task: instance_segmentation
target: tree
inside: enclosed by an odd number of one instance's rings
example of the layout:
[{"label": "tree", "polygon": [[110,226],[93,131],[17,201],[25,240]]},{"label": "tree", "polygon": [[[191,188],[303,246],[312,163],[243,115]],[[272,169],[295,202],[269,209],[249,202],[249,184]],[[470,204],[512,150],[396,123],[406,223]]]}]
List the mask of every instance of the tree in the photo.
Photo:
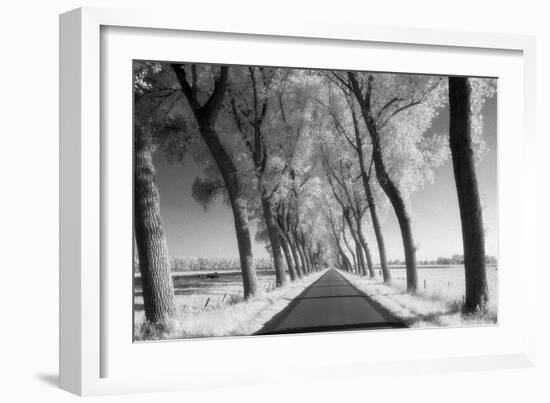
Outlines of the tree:
[{"label": "tree", "polygon": [[276,222],[280,236],[281,247],[283,250],[291,281],[295,281],[298,277],[294,260],[290,246],[288,241],[285,235],[279,225],[277,221]]},{"label": "tree", "polygon": [[146,320],[151,323],[162,326],[174,315],[176,309],[173,285],[170,268],[167,244],[160,214],[159,195],[155,182],[155,173],[150,150],[150,141],[138,125],[134,127],[134,216],[135,238],[138,252]]},{"label": "tree", "polygon": [[488,292],[485,262],[485,244],[482,213],[475,167],[475,158],[471,132],[472,122],[472,107],[471,103],[472,91],[469,80],[464,77],[449,77],[449,95],[450,117],[449,140],[461,219],[464,254],[465,279],[466,283],[465,298],[463,309],[464,313],[471,313],[484,308],[488,298]]},{"label": "tree", "polygon": [[[338,173],[332,168],[325,151],[323,154],[323,167],[325,168],[328,182],[332,193],[342,210],[343,217],[349,229],[355,244],[355,255],[357,258],[357,265],[361,275],[366,275],[367,266],[371,275],[373,274],[372,261],[369,250],[361,230],[361,219],[365,210],[361,208],[357,200],[353,200],[344,177],[339,177],[342,173],[342,168]],[[340,189],[337,189],[336,184],[340,185]],[[366,259],[367,265],[365,264]]]},{"label": "tree", "polygon": [[314,77],[306,71],[281,69],[277,74],[275,89],[272,93],[273,101],[278,104],[278,108],[271,108],[270,123],[264,128],[272,148],[270,153],[272,165],[279,167],[271,177],[271,202],[275,206],[277,222],[282,236],[292,253],[298,277],[311,272],[314,268],[311,248],[312,244],[310,226],[303,216],[314,210],[311,201],[315,192],[309,191],[311,180],[315,175],[315,147],[311,127],[316,124],[315,107],[311,103],[312,95],[318,88]]},{"label": "tree", "polygon": [[[367,202],[373,228],[378,248],[380,262],[383,278],[386,283],[391,282],[391,273],[388,267],[386,253],[385,244],[378,213],[378,207],[376,203],[370,180],[372,169],[373,158],[367,163],[365,144],[360,123],[357,117],[355,104],[349,86],[344,85],[329,73],[325,75],[329,89],[334,85],[340,90],[343,96],[337,97],[329,90],[329,95],[327,108],[332,119],[335,129],[351,146],[357,155],[361,178]],[[361,230],[360,229],[359,234],[362,243],[365,250],[369,249]],[[351,131],[347,126],[352,126]],[[371,276],[375,273],[372,269]],[[350,135],[349,131],[354,134]]]},{"label": "tree", "polygon": [[[257,292],[257,282],[253,259],[248,217],[248,200],[244,192],[244,186],[239,176],[238,170],[230,155],[221,142],[216,126],[216,121],[223,107],[224,99],[228,86],[229,66],[220,66],[218,75],[214,73],[213,68],[205,68],[199,73],[197,65],[171,64],[172,68],[197,124],[199,132],[214,159],[226,186],[233,213],[243,280],[244,296],[246,300]],[[213,83],[199,87],[198,83],[200,78],[210,78],[214,75]],[[187,68],[191,76],[189,81]],[[206,90],[210,85],[211,91]]]},{"label": "tree", "polygon": [[358,259],[356,255],[357,252],[357,248],[352,248],[346,237],[346,221],[344,217],[342,217],[342,222],[341,231],[342,239],[352,258],[353,264],[351,272],[353,272],[357,274],[361,274],[361,268],[360,268]]},{"label": "tree", "polygon": [[[414,241],[409,210],[406,200],[407,186],[399,186],[395,178],[389,173],[387,160],[388,152],[384,148],[394,146],[404,137],[397,137],[404,134],[409,137],[409,141],[422,134],[431,122],[442,102],[441,79],[434,77],[388,74],[379,74],[347,72],[347,81],[334,72],[334,77],[351,90],[359,106],[372,143],[372,156],[378,182],[390,201],[396,215],[400,227],[405,255],[408,292],[415,292],[417,288],[416,246]],[[393,144],[383,143],[384,138],[392,136]],[[417,144],[410,142],[410,151],[416,151]],[[416,186],[413,180],[405,185]],[[414,171],[409,173],[408,179],[413,177]]]},{"label": "tree", "polygon": [[[375,276],[370,250],[362,229],[362,220],[368,207],[364,198],[364,193],[360,190],[361,186],[358,181],[358,167],[356,163],[355,146],[347,136],[335,113],[331,111],[333,117],[335,130],[331,131],[330,126],[326,127],[322,134],[321,149],[322,161],[330,191],[342,209],[343,216],[350,230],[351,235],[354,241],[358,263],[362,275],[367,275],[367,269],[370,276]],[[348,142],[344,141],[344,137]]]},{"label": "tree", "polygon": [[185,123],[181,117],[173,114],[174,98],[174,90],[161,84],[152,85],[152,77],[158,78],[160,74],[160,67],[153,63],[134,62],[134,221],[135,243],[139,260],[145,315],[147,321],[161,329],[175,313],[176,306],[166,238],[160,213],[160,201],[158,189],[155,182],[155,171],[152,155],[161,143],[179,137],[180,151],[184,153],[191,141],[184,135]]},{"label": "tree", "polygon": [[[274,216],[272,199],[273,195],[273,190],[269,188],[266,180],[269,156],[268,145],[265,138],[264,127],[269,105],[270,92],[275,73],[275,69],[265,69],[261,67],[233,67],[232,72],[234,77],[230,93],[230,110],[237,126],[250,153],[254,164],[257,185],[260,196],[262,210],[270,242],[277,286],[282,286],[287,283],[281,251],[281,234]],[[294,265],[289,265],[289,269]]]},{"label": "tree", "polygon": [[[289,213],[285,202],[279,199],[276,217],[282,240],[283,249],[285,252],[285,256],[287,256],[287,249],[292,257],[290,264],[287,257],[287,264],[289,264],[289,271],[291,267],[293,267],[298,278],[302,278],[303,274],[302,266],[298,254],[297,249],[291,234]],[[292,270],[291,275],[292,277]]]},{"label": "tree", "polygon": [[[375,233],[379,254],[381,268],[384,282],[389,283],[391,280],[391,273],[387,265],[387,260],[386,256],[385,243],[378,215],[378,209],[374,200],[374,197],[370,182],[373,158],[372,159],[367,172],[366,161],[363,149],[363,143],[362,136],[360,132],[359,123],[356,115],[353,101],[348,98],[352,117],[356,146],[355,144],[355,149],[358,155],[359,165],[363,187],[367,201],[373,228]],[[364,239],[362,233],[360,233],[361,238]],[[365,248],[367,248],[366,241],[365,242]]]}]

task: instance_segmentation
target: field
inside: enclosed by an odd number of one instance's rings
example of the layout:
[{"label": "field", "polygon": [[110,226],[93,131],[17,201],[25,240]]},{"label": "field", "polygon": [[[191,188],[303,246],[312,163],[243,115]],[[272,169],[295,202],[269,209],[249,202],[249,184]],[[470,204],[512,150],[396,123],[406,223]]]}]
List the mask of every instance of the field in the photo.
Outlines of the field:
[{"label": "field", "polygon": [[[418,273],[419,294],[446,301],[455,301],[459,300],[463,297],[465,290],[464,266],[441,266],[425,268],[419,268]],[[487,269],[487,279],[490,299],[488,309],[496,312],[498,296],[498,271],[496,266],[489,266]],[[406,282],[405,269],[392,269],[393,279],[393,284],[404,290],[406,287]]]},{"label": "field", "polygon": [[287,304],[308,286],[325,272],[324,270],[310,275],[280,288],[274,288],[274,271],[257,271],[259,291],[256,296],[244,302],[241,276],[240,272],[219,272],[215,278],[208,278],[204,272],[184,273],[173,273],[173,277],[178,310],[176,316],[169,329],[163,334],[150,333],[150,329],[142,327],[144,320],[143,302],[139,280],[139,275],[135,275],[134,322],[134,336],[136,340],[172,339],[248,335],[252,334],[261,328],[263,324],[284,308]]},{"label": "field", "polygon": [[[173,272],[172,277],[174,284],[177,305],[189,312],[195,313],[219,308],[242,300],[242,278],[240,272],[219,272],[215,278],[210,278],[206,276],[214,272],[199,271],[201,272]],[[274,272],[270,271],[257,271],[258,287],[265,292],[270,291],[274,286]],[[143,302],[141,285],[139,276],[135,276],[135,296],[134,305],[137,312],[143,312]]]},{"label": "field", "polygon": [[[243,301],[243,295],[241,275],[239,271],[226,271],[220,270],[214,275],[214,271],[199,270],[190,272],[177,271],[172,273],[178,309],[177,316],[168,332],[163,334],[150,334],[148,329],[142,327],[144,318],[142,293],[139,274],[135,274],[135,296],[134,300],[135,336],[137,340],[153,339],[209,337],[251,334],[260,329],[263,324],[286,306],[289,302],[323,273],[316,273],[283,288],[274,289],[274,272],[270,270],[257,270],[259,292],[257,296],[248,301]],[[418,268],[419,288],[416,295],[411,295],[406,292],[406,276],[404,268],[392,268],[392,282],[388,285],[382,282],[378,272],[378,278],[373,280],[343,272],[344,276],[369,296],[412,327],[453,326],[496,323],[497,317],[498,287],[498,272],[495,266],[488,267],[487,274],[490,300],[484,314],[468,317],[462,316],[459,311],[464,293],[464,270],[462,266],[432,266]]]},{"label": "field", "polygon": [[388,285],[384,284],[380,278],[373,280],[346,273],[342,273],[355,285],[391,312],[405,321],[409,326],[416,327],[445,326],[457,326],[469,324],[493,324],[497,322],[498,290],[498,271],[496,266],[487,266],[487,275],[489,294],[489,300],[485,313],[468,317],[462,316],[459,311],[463,299],[465,287],[463,266],[434,266],[418,269],[418,291],[416,295],[406,294],[406,277],[404,268],[392,268],[392,282]]}]

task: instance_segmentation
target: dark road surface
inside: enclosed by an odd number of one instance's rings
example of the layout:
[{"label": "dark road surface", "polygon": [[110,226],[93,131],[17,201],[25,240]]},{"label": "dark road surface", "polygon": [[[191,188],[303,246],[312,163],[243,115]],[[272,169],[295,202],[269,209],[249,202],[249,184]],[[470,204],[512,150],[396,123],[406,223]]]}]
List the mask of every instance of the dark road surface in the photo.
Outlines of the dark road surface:
[{"label": "dark road surface", "polygon": [[256,334],[274,334],[297,333],[331,331],[394,328],[406,327],[406,325],[394,317],[353,285],[335,270],[331,269],[301,293],[282,311],[265,324]]}]

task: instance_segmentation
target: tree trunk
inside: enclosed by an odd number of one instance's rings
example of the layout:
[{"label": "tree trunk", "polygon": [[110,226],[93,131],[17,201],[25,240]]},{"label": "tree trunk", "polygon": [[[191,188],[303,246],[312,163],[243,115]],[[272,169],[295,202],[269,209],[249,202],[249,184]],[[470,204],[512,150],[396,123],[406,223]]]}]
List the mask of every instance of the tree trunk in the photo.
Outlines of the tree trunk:
[{"label": "tree trunk", "polygon": [[470,103],[471,89],[468,79],[464,77],[449,77],[450,131],[450,144],[461,219],[464,255],[465,277],[466,288],[465,295],[464,312],[471,313],[484,308],[488,298],[488,292],[485,262],[485,247],[482,211],[479,194],[471,136],[471,122]]},{"label": "tree trunk", "polygon": [[309,270],[302,247],[298,234],[295,231],[294,236],[294,238],[297,251],[300,258],[302,269],[304,274],[307,275],[309,274]]},{"label": "tree trunk", "polygon": [[161,220],[159,198],[159,193],[155,183],[155,172],[148,142],[141,130],[136,126],[134,136],[134,214],[136,246],[138,251],[145,315],[148,322],[162,325],[174,315],[176,309],[175,304],[175,299],[166,239]]},{"label": "tree trunk", "polygon": [[337,261],[339,266],[342,270],[347,272],[348,270],[348,268],[345,263],[346,263],[342,255],[340,253],[337,258]]},{"label": "tree trunk", "polygon": [[344,208],[344,217],[350,229],[350,232],[354,241],[355,245],[357,261],[358,268],[361,275],[366,275],[367,273],[365,263],[365,258],[363,252],[356,230],[353,225],[351,218],[350,210],[348,208]]},{"label": "tree trunk", "polygon": [[308,252],[308,246],[305,239],[304,235],[301,233],[299,234],[300,238],[300,241],[303,254],[308,268],[308,272],[311,273],[313,272],[313,267],[312,262],[310,258],[310,256]]},{"label": "tree trunk", "polygon": [[352,86],[354,94],[360,105],[364,121],[369,132],[373,149],[373,158],[377,180],[390,201],[398,220],[402,237],[405,255],[407,279],[407,291],[414,293],[417,289],[417,272],[416,253],[410,219],[402,194],[390,177],[387,171],[384,163],[378,130],[370,109],[370,93],[364,98],[360,87],[353,73],[348,73]]},{"label": "tree trunk", "polygon": [[367,273],[364,260],[364,254],[361,246],[359,242],[354,239],[355,244],[356,256],[358,256],[359,265],[360,269],[360,274],[361,276],[365,276],[368,274]]},{"label": "tree trunk", "polygon": [[291,281],[295,281],[297,277],[297,274],[296,269],[294,264],[291,250],[289,245],[286,239],[285,238],[281,233],[280,243],[283,250],[289,273],[290,279]]},{"label": "tree trunk", "polygon": [[293,238],[292,230],[290,228],[290,219],[288,210],[286,204],[280,204],[278,211],[277,219],[280,229],[281,227],[281,234],[285,239],[288,245],[291,252],[294,263],[297,276],[301,279],[304,275],[303,270],[304,270],[301,264],[295,242]]},{"label": "tree trunk", "polygon": [[370,125],[369,130],[372,139],[375,170],[378,181],[391,203],[399,223],[405,255],[407,280],[407,292],[416,292],[417,288],[417,274],[416,253],[410,219],[405,203],[400,191],[390,178],[386,170],[383,160],[381,147],[377,130],[374,125]]},{"label": "tree trunk", "polygon": [[[354,126],[354,130],[357,147],[356,149],[358,156],[363,186],[365,193],[378,248],[380,261],[384,282],[387,283],[391,281],[391,273],[388,268],[386,255],[384,238],[382,232],[380,223],[377,212],[377,208],[374,199],[370,185],[370,171],[368,175],[366,171],[365,160],[363,150],[363,145],[358,123],[354,108],[355,107],[351,106],[352,118]],[[375,272],[371,265],[369,265],[369,271],[371,271],[371,278]],[[368,251],[368,245],[365,250]],[[365,238],[361,235],[363,239]]]},{"label": "tree trunk", "polygon": [[180,64],[171,64],[181,88],[196,120],[201,136],[206,144],[223,178],[231,202],[238,245],[243,282],[244,298],[247,299],[255,294],[257,289],[256,271],[254,267],[248,220],[248,208],[246,198],[243,194],[235,165],[221,143],[218,134],[215,129],[215,123],[222,108],[225,95],[228,85],[229,68],[225,66],[220,66],[220,75],[215,80],[214,87],[210,96],[202,106],[197,97],[196,88],[187,81],[186,73]]},{"label": "tree trunk", "polygon": [[337,257],[337,263],[341,268],[344,271],[348,271],[348,266],[347,268],[346,263],[342,252],[340,248]]},{"label": "tree trunk", "polygon": [[234,199],[230,197],[233,211],[236,234],[237,238],[243,283],[244,299],[247,299],[255,294],[257,290],[257,279],[253,259],[249,225],[247,204],[246,200],[239,198]]},{"label": "tree trunk", "polygon": [[283,286],[287,284],[287,280],[282,259],[280,235],[272,211],[270,201],[264,193],[261,198],[263,213],[272,248],[272,252],[276,281],[276,286]]},{"label": "tree trunk", "polygon": [[418,283],[417,274],[416,249],[413,238],[410,218],[403,200],[399,197],[395,197],[393,200],[391,199],[399,224],[402,236],[402,239],[404,247],[406,267],[407,281],[407,291],[411,293],[416,292]]},{"label": "tree trunk", "polygon": [[359,268],[357,259],[355,253],[353,249],[348,242],[347,238],[345,235],[345,229],[342,234],[343,236],[344,243],[346,246],[352,257],[353,263],[353,268],[352,272],[356,272],[357,273],[359,272]]},{"label": "tree trunk", "polygon": [[363,234],[361,227],[360,222],[357,223],[358,229],[358,238],[363,250],[365,254],[368,272],[370,277],[373,278],[375,277],[375,274],[373,266],[372,258],[368,244]]},{"label": "tree trunk", "polygon": [[346,271],[348,272],[352,272],[352,268],[351,263],[349,259],[342,249],[340,249],[341,253],[341,257]]},{"label": "tree trunk", "polygon": [[202,134],[221,173],[228,192],[233,212],[235,227],[240,259],[243,282],[244,299],[247,299],[255,294],[257,290],[257,279],[253,259],[252,248],[248,218],[248,203],[245,196],[241,194],[242,190],[235,167],[233,163],[222,147],[213,128],[205,125],[199,125]]},{"label": "tree trunk", "polygon": [[341,259],[340,253],[338,253],[338,255],[336,257],[336,265],[338,269],[343,271],[344,269],[343,270],[343,265]]},{"label": "tree trunk", "polygon": [[[357,230],[357,235],[359,243],[363,250],[365,255],[368,272],[370,277],[374,278],[375,276],[372,259],[369,247],[363,233],[361,224],[361,220],[358,215],[360,213],[356,210],[354,214]],[[367,275],[366,271],[364,274]]]},{"label": "tree trunk", "polygon": [[347,271],[351,273],[352,272],[353,272],[352,266],[351,262],[345,253],[342,250],[342,257],[344,261],[346,268],[347,266]]},{"label": "tree trunk", "polygon": [[301,262],[296,244],[295,240],[293,238],[292,234],[288,233],[287,235],[288,241],[295,265],[297,274],[300,279],[304,276],[304,269]]},{"label": "tree trunk", "polygon": [[200,131],[216,163],[224,181],[232,207],[240,260],[243,283],[244,299],[247,299],[255,294],[257,290],[257,279],[253,259],[252,248],[248,218],[248,203],[246,197],[243,195],[236,168],[219,141],[217,134],[213,128],[207,123],[201,122],[199,125]]},{"label": "tree trunk", "polygon": [[390,178],[385,168],[382,157],[382,153],[380,144],[378,134],[374,126],[370,129],[373,145],[374,164],[378,181],[391,203],[397,217],[401,232],[405,255],[407,280],[407,291],[415,293],[417,289],[417,272],[416,253],[410,219],[405,202],[399,190]]},{"label": "tree trunk", "polygon": [[312,251],[311,250],[311,249],[308,245],[307,250],[307,252],[309,260],[311,264],[313,271],[317,271],[317,265]]},{"label": "tree trunk", "polygon": [[388,284],[391,280],[391,273],[388,267],[385,247],[385,243],[380,224],[377,212],[376,207],[370,186],[369,179],[362,172],[363,182],[364,185],[371,218],[372,224],[377,242],[382,273],[384,282]]}]

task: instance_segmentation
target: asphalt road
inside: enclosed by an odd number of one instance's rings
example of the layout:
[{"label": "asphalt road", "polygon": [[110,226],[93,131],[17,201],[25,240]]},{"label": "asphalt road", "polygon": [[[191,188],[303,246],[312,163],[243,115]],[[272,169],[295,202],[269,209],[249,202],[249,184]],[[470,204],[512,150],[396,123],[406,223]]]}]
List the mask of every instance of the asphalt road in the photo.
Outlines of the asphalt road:
[{"label": "asphalt road", "polygon": [[407,327],[400,321],[354,286],[339,273],[335,270],[331,269],[290,302],[288,306],[264,325],[264,327],[255,334],[276,334],[333,331],[396,328]]}]

